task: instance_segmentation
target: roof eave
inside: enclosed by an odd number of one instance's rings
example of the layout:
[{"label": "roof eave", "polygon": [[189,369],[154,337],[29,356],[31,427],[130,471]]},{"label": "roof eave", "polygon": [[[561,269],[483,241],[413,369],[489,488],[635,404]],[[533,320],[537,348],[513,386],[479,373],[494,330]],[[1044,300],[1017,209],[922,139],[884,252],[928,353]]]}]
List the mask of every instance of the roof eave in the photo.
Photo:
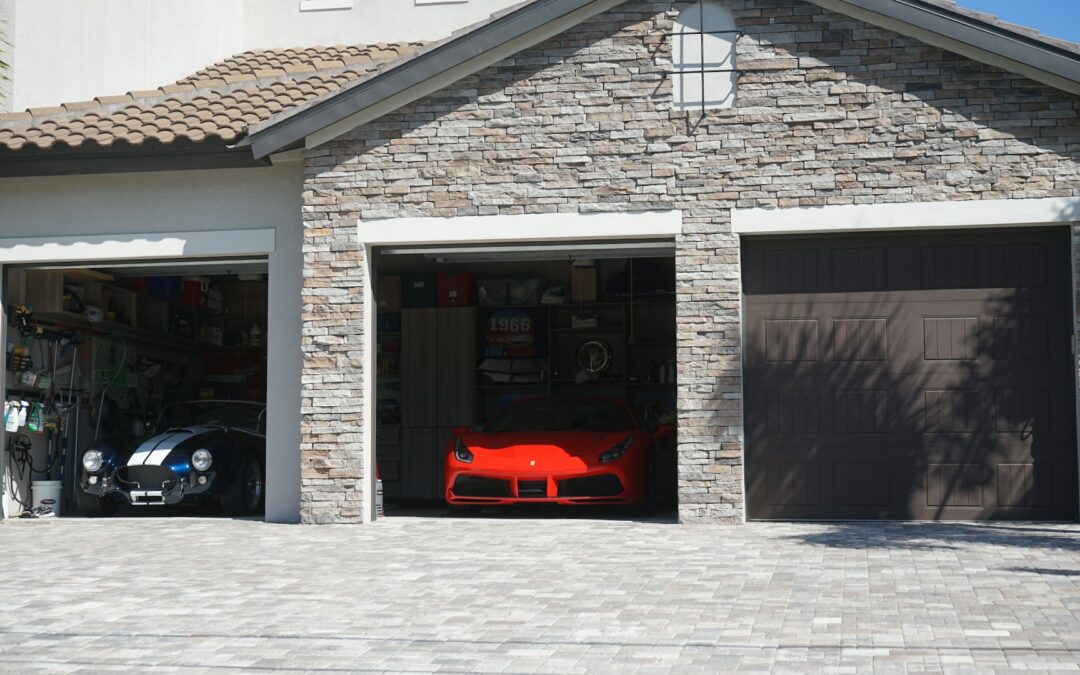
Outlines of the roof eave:
[{"label": "roof eave", "polygon": [[78,150],[58,152],[0,152],[0,178],[92,174],[248,168],[263,168],[271,165],[269,159],[255,159],[248,150],[224,148],[171,148],[163,146],[156,148],[141,148]]},{"label": "roof eave", "polygon": [[1073,94],[1080,94],[1080,56],[1046,43],[935,5],[923,3],[918,0],[808,0],[817,6],[913,37],[927,43],[1024,76],[1036,81]]},{"label": "roof eave", "polygon": [[337,137],[351,129],[386,114],[559,33],[576,24],[619,4],[624,0],[538,0],[496,18],[474,30],[453,38],[430,50],[295,113],[251,128],[248,139],[255,157],[260,158],[303,141],[306,147],[314,147]]}]

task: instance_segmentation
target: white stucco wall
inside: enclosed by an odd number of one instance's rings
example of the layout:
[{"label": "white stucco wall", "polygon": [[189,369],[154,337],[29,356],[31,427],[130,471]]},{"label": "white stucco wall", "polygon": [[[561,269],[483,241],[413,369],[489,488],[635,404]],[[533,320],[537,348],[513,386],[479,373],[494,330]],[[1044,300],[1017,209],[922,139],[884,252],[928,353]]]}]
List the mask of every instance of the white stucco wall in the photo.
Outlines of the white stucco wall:
[{"label": "white stucco wall", "polygon": [[100,95],[111,95],[159,87],[242,49],[242,5],[240,0],[89,0],[10,0],[14,9],[7,28],[7,39],[11,48],[12,83],[11,110],[50,106],[69,101],[88,100]]},{"label": "white stucco wall", "polygon": [[270,228],[275,230],[275,252],[270,256],[268,339],[267,519],[276,522],[296,522],[299,518],[300,482],[299,443],[301,355],[300,351],[302,266],[300,214],[301,210],[302,164],[294,162],[273,168],[0,179],[0,238],[72,236]]},{"label": "white stucco wall", "polygon": [[12,93],[6,109],[18,110],[154,88],[167,84],[230,55],[250,49],[435,39],[483,18],[517,0],[467,0],[463,2],[435,2],[418,0],[333,0],[329,5],[352,5],[345,9],[301,11],[301,0],[47,0],[0,0],[0,18],[9,9],[6,30],[12,68]]},{"label": "white stucco wall", "polygon": [[[0,61],[10,62],[12,55],[10,47],[8,43],[10,32],[9,26],[12,24],[15,0],[0,0]],[[0,73],[0,113],[9,111],[11,99],[11,81],[6,71]]]}]

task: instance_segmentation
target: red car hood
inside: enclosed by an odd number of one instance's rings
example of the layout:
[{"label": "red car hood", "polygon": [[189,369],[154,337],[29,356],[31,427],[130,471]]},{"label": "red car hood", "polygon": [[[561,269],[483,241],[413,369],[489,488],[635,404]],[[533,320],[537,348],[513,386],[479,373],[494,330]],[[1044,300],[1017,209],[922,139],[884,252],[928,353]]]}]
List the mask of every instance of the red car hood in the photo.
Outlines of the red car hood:
[{"label": "red car hood", "polygon": [[622,431],[600,433],[574,432],[498,433],[493,434],[475,433],[462,435],[462,440],[474,455],[473,466],[479,469],[518,471],[532,471],[543,473],[580,469],[599,465],[599,455],[635,432]]}]

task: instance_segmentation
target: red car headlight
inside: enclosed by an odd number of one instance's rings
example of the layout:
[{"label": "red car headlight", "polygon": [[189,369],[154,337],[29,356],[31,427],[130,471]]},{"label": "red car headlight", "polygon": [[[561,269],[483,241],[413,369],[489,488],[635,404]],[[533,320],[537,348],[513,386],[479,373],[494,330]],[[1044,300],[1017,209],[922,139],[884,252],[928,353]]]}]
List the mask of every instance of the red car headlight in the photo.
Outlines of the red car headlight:
[{"label": "red car headlight", "polygon": [[635,439],[631,434],[618,444],[612,447],[600,455],[599,459],[601,463],[607,463],[618,460],[630,449]]},{"label": "red car headlight", "polygon": [[459,461],[463,463],[471,463],[474,457],[472,452],[464,443],[461,438],[457,438],[455,442],[454,451],[454,457]]}]

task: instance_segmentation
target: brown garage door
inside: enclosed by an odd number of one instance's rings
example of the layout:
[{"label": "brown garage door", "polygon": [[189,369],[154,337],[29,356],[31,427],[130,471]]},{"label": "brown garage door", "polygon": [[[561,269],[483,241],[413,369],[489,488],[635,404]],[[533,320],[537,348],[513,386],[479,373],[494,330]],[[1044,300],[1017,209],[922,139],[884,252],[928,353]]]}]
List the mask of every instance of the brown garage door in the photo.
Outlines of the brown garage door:
[{"label": "brown garage door", "polygon": [[911,518],[916,519],[1076,519],[1077,481],[1071,338],[1070,237],[1065,227],[1016,231],[972,231],[941,233],[745,239],[742,248],[746,318],[745,411],[749,516],[761,519]]}]

